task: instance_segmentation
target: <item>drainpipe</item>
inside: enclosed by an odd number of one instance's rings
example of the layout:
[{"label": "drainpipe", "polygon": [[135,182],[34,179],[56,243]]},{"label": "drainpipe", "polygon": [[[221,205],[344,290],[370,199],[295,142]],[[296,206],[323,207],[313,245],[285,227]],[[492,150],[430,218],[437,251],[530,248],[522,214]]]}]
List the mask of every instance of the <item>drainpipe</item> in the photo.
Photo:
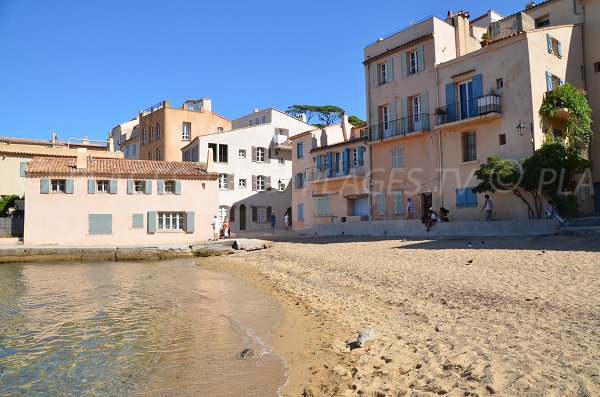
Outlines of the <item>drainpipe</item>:
[{"label": "drainpipe", "polygon": [[[372,162],[372,148],[370,144],[368,144],[369,152],[369,166],[368,189],[368,194],[369,216],[369,221],[373,221],[372,204],[372,186],[373,182],[372,171],[373,167]],[[371,92],[370,77],[372,74],[371,66],[372,68],[372,62],[367,69],[367,74],[366,78],[367,84],[367,115],[368,121],[372,121],[370,105],[371,103]],[[368,133],[369,123],[367,123],[367,143],[368,141]]]},{"label": "drainpipe", "polygon": [[[441,129],[437,127],[438,133],[439,159],[439,191],[438,195],[441,202],[441,206],[443,206],[443,180],[442,182],[443,174],[443,155],[442,151],[443,149],[441,135]],[[434,64],[435,70],[435,77],[436,83],[435,87],[436,93],[436,109],[439,108],[439,82],[438,69]],[[434,122],[436,121],[434,116]]]}]

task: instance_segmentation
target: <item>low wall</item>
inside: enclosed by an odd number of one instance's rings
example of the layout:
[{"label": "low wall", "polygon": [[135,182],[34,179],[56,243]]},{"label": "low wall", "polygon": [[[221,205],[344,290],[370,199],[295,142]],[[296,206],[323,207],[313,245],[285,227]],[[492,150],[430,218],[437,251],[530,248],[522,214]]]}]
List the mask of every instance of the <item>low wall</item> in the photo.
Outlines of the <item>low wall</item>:
[{"label": "low wall", "polygon": [[387,221],[351,222],[315,225],[311,228],[297,231],[299,235],[337,236],[341,235],[360,236],[387,236],[410,237],[484,237],[504,236],[508,237],[521,236],[539,236],[556,234],[558,227],[555,221],[543,219],[539,220],[518,220],[496,221],[466,221],[444,222],[436,223],[428,233],[424,224],[419,220]]},{"label": "low wall", "polygon": [[10,237],[8,236],[17,237],[23,237],[24,227],[24,218],[4,217],[0,217],[0,237]]}]

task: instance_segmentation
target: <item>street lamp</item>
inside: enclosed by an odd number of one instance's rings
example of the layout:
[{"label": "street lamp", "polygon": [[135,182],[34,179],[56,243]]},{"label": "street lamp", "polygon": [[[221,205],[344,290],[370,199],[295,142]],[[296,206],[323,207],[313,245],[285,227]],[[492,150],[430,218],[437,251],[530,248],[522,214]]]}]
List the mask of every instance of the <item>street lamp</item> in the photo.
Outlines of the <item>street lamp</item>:
[{"label": "street lamp", "polygon": [[526,128],[525,123],[522,121],[520,119],[516,127],[517,131],[519,135],[519,136],[523,136],[524,132]]},{"label": "street lamp", "polygon": [[[516,127],[517,132],[519,136],[523,136],[527,128],[527,124],[524,121],[520,120],[519,121]],[[532,149],[534,153],[535,151],[534,134],[533,127],[533,123],[530,123],[530,127],[529,125],[531,135],[531,139]]]}]

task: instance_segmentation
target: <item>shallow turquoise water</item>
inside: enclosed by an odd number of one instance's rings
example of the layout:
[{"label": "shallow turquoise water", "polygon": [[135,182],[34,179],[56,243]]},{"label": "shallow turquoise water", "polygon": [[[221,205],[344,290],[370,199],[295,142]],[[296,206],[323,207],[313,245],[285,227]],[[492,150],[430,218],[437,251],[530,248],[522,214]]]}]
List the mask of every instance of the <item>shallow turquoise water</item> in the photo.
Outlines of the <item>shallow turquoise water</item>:
[{"label": "shallow turquoise water", "polygon": [[[212,272],[201,269],[191,259],[179,259],[159,262],[35,264],[0,264],[0,396],[26,395],[31,396],[124,396],[128,395],[227,396],[262,396],[277,395],[277,390],[285,381],[285,365],[282,358],[272,353],[268,342],[274,338],[274,329],[282,319],[281,309],[275,301],[246,283],[227,274]],[[252,347],[256,353],[254,357],[244,360],[237,359],[236,354],[246,347]]]}]

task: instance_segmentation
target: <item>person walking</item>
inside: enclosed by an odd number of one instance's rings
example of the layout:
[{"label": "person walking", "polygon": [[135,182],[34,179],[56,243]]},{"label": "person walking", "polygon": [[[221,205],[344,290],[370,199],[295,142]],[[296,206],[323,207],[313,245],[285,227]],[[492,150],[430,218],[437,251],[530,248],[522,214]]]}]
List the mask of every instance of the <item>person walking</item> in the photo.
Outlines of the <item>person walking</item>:
[{"label": "person walking", "polygon": [[269,217],[270,228],[269,233],[271,234],[274,232],[276,223],[276,216],[274,210]]},{"label": "person walking", "polygon": [[286,211],[284,215],[284,230],[287,231],[289,226],[289,215],[287,211]]},{"label": "person walking", "polygon": [[491,200],[490,199],[489,195],[486,194],[484,197],[485,197],[485,201],[483,206],[481,210],[481,212],[485,211],[486,215],[485,220],[488,221],[492,219],[493,204]]},{"label": "person walking", "polygon": [[223,236],[225,239],[230,237],[229,236],[230,230],[229,232],[230,227],[228,218],[225,218],[224,222],[223,223]]},{"label": "person walking", "polygon": [[411,198],[408,198],[407,201],[407,220],[412,219],[414,218],[414,214],[415,208]]},{"label": "person walking", "polygon": [[220,239],[221,223],[217,215],[215,215],[213,219],[212,225],[213,231],[213,241],[217,241]]}]

